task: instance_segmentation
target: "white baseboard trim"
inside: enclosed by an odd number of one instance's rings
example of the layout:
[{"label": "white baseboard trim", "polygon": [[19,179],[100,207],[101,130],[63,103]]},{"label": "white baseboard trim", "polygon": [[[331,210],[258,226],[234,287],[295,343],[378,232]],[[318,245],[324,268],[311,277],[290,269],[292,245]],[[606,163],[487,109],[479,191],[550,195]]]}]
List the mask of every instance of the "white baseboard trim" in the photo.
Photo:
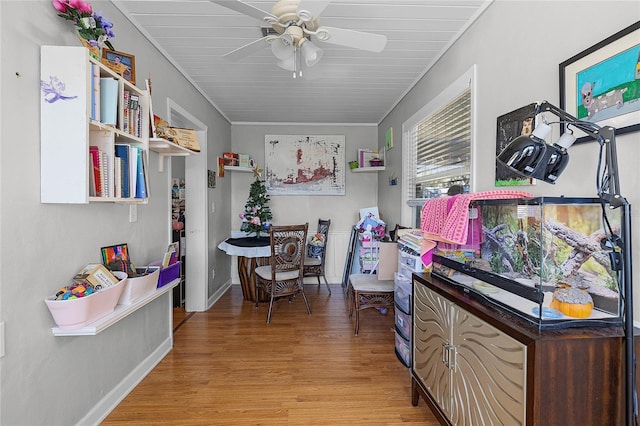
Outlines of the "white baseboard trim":
[{"label": "white baseboard trim", "polygon": [[231,280],[229,280],[219,288],[207,301],[207,310],[211,308],[224,294],[231,286]]},{"label": "white baseboard trim", "polygon": [[172,348],[172,336],[169,336],[166,340],[161,343],[148,357],[125,377],[121,382],[96,404],[92,408],[78,423],[78,425],[99,425],[124,398],[143,380],[168,353]]}]

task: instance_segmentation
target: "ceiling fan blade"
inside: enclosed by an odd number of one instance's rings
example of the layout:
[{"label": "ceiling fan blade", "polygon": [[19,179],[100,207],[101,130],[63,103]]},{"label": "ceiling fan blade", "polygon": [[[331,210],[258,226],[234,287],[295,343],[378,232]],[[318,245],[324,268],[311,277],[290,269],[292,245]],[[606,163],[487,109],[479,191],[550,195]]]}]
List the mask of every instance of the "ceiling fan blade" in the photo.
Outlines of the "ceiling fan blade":
[{"label": "ceiling fan blade", "polygon": [[332,27],[320,26],[315,33],[318,40],[327,43],[365,50],[378,53],[382,51],[386,45],[387,40],[386,36],[378,34],[357,31],[353,30]]},{"label": "ceiling fan blade", "polygon": [[264,11],[260,9],[243,2],[239,0],[209,0],[212,2],[220,5],[248,16],[255,18],[263,23],[267,23],[271,24],[278,21],[278,18],[273,15],[269,12]]},{"label": "ceiling fan blade", "polygon": [[318,18],[319,16],[324,10],[331,1],[329,0],[303,0],[300,4],[297,9],[297,13],[299,17],[305,21],[309,21]]},{"label": "ceiling fan blade", "polygon": [[262,38],[256,40],[250,43],[240,47],[224,55],[225,58],[231,61],[237,61],[259,51],[267,46],[269,40],[276,36],[269,35]]}]

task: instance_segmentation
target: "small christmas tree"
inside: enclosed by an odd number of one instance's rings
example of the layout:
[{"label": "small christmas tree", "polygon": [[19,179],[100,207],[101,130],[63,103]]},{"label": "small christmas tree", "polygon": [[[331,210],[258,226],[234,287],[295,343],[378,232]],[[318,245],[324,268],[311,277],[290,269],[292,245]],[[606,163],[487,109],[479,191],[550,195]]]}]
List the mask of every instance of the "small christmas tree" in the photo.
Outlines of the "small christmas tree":
[{"label": "small christmas tree", "polygon": [[268,205],[269,199],[264,182],[260,180],[258,175],[250,187],[249,197],[246,203],[244,212],[239,215],[242,220],[241,231],[245,231],[249,234],[255,233],[256,238],[259,236],[260,231],[268,232],[272,215],[271,211]]}]

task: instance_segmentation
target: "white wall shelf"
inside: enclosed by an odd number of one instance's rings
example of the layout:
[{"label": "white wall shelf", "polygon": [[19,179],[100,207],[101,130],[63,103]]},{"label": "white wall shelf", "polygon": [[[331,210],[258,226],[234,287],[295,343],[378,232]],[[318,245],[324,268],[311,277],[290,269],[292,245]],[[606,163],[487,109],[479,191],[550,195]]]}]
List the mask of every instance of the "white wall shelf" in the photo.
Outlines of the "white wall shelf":
[{"label": "white wall shelf", "polygon": [[349,169],[354,173],[374,172],[384,171],[385,170],[385,166],[377,166],[373,167],[369,166],[371,167],[361,167],[353,169]]},{"label": "white wall shelf", "polygon": [[246,167],[232,166],[226,166],[225,164],[224,168],[225,170],[236,171],[247,172],[251,172],[254,170],[250,167]]},{"label": "white wall shelf", "polygon": [[165,157],[180,156],[186,156],[193,155],[198,153],[191,150],[183,147],[174,143],[163,138],[149,138],[149,149],[159,154],[159,163],[158,167],[160,172],[164,172],[164,161]]},{"label": "white wall shelf", "polygon": [[53,336],[79,336],[96,335],[147,304],[168,292],[180,283],[180,279],[178,278],[163,286],[147,296],[130,305],[122,305],[118,304],[113,312],[82,328],[68,330],[57,327],[52,327]]}]

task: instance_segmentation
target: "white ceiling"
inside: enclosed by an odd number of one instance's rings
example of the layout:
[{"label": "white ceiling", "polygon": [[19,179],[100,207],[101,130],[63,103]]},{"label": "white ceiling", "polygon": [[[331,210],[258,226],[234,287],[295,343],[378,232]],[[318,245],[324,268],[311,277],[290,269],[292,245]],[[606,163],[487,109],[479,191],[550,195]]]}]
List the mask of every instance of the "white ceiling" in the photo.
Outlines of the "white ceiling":
[{"label": "white ceiling", "polygon": [[[206,0],[158,1],[112,1],[193,83],[230,122],[316,123],[379,123],[434,62],[488,5],[492,0],[333,0],[320,15],[321,25],[381,34],[387,36],[387,45],[380,54],[318,42],[325,52],[319,64],[305,71],[306,78],[292,78],[292,73],[280,68],[267,43],[257,52],[237,62],[231,62],[222,55],[262,37],[261,27],[268,27],[255,19]],[[245,1],[255,7],[270,12],[275,1]]]}]

